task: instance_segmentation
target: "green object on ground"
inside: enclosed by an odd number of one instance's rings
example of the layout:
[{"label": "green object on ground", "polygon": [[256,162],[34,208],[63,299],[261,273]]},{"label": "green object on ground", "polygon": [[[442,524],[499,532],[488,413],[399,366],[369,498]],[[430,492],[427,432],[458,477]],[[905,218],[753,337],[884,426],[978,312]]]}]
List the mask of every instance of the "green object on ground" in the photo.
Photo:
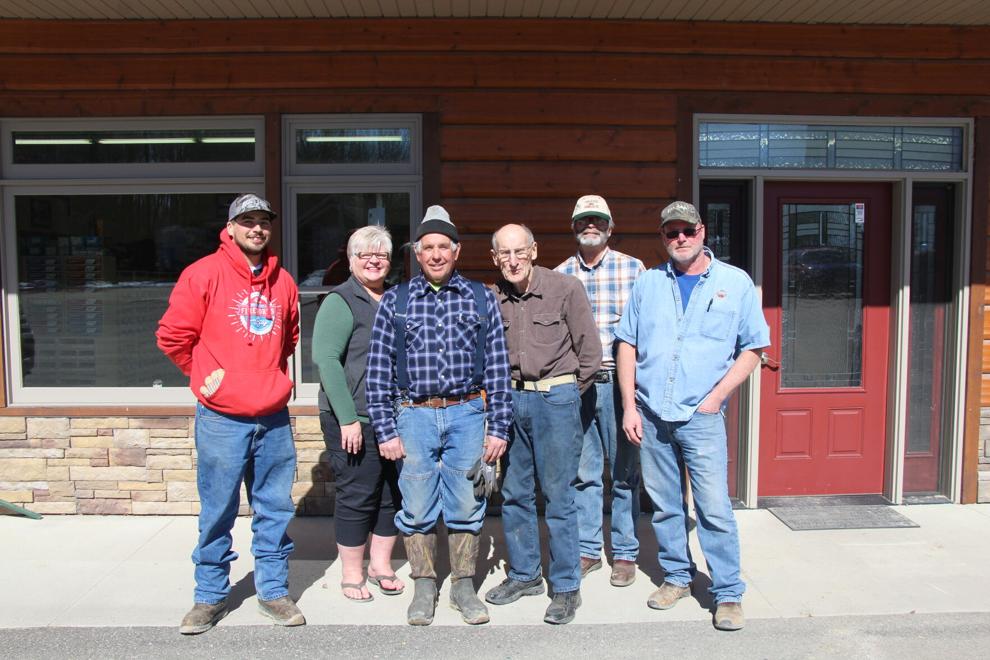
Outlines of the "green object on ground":
[{"label": "green object on ground", "polygon": [[7,510],[13,513],[25,516],[29,518],[38,520],[42,519],[42,515],[19,506],[10,503],[4,500],[0,499],[0,509]]}]

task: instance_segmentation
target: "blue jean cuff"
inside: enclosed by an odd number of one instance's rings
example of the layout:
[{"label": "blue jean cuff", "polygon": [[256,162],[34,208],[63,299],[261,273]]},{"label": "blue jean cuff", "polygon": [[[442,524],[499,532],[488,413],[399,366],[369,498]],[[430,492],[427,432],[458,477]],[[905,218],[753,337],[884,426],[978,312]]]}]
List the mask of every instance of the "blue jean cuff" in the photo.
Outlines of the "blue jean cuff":
[{"label": "blue jean cuff", "polygon": [[275,592],[276,595],[269,595],[267,598],[259,594],[258,597],[259,600],[267,602],[273,601],[278,599],[289,595],[289,591],[285,590]]},{"label": "blue jean cuff", "polygon": [[226,597],[216,600],[212,601],[208,601],[200,599],[194,599],[194,604],[215,605],[222,602],[226,600]]}]

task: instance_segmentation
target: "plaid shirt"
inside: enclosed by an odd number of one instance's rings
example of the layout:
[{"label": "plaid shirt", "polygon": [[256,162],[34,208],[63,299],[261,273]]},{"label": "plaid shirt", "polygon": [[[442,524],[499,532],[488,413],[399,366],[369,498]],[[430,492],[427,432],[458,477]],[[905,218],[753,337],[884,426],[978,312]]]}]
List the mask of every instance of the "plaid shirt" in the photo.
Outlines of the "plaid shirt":
[{"label": "plaid shirt", "polygon": [[[451,397],[469,394],[476,389],[472,381],[476,341],[480,323],[470,282],[455,271],[447,283],[436,292],[420,274],[409,282],[406,329],[409,398],[418,399],[432,396]],[[394,287],[382,297],[373,327],[368,356],[366,382],[368,412],[379,443],[398,436],[392,404],[401,397],[397,384],[394,317],[396,293]],[[483,386],[487,393],[487,434],[507,440],[512,418],[508,353],[499,306],[492,292],[485,288],[488,321]]]},{"label": "plaid shirt", "polygon": [[569,258],[555,269],[559,272],[575,276],[583,283],[590,301],[602,344],[602,369],[615,369],[614,352],[615,332],[635,281],[645,269],[644,264],[640,260],[620,252],[606,248],[605,254],[596,266],[588,266],[579,253]]}]

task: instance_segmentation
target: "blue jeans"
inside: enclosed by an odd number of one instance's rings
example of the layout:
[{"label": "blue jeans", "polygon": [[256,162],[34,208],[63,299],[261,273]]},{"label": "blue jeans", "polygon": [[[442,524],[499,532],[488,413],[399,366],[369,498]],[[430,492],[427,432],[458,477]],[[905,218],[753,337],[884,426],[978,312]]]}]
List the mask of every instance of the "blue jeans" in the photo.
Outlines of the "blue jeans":
[{"label": "blue jeans", "polygon": [[576,383],[553,386],[549,392],[512,391],[514,419],[511,442],[503,466],[504,471],[502,516],[510,566],[508,576],[514,580],[529,581],[541,576],[541,558],[540,539],[538,531],[535,488],[538,477],[546,505],[545,518],[549,533],[549,580],[554,592],[563,593],[578,590],[581,582],[575,489],[581,443],[580,397]]},{"label": "blue jeans", "polygon": [[696,412],[688,422],[665,422],[648,410],[640,408],[643,426],[642,461],[644,484],[654,505],[653,524],[659,548],[658,557],[667,582],[680,586],[687,586],[694,576],[695,568],[688,545],[688,526],[687,505],[683,497],[683,469],[687,466],[697,517],[697,532],[712,580],[710,591],[715,603],[740,601],[746,587],[740,576],[740,553],[737,526],[728,493],[726,432],[722,413],[708,414]]},{"label": "blue jeans", "polygon": [[225,599],[230,590],[229,575],[230,563],[239,557],[232,549],[231,531],[238,511],[240,486],[243,479],[254,515],[252,521],[252,553],[255,559],[254,576],[257,595],[261,600],[272,600],[288,595],[288,558],[295,547],[285,531],[295,512],[290,495],[295,476],[296,454],[287,409],[264,417],[243,417],[221,414],[197,403],[195,423],[195,439],[197,451],[197,482],[201,505],[198,543],[192,555],[195,568],[194,602],[213,604]]},{"label": "blue jeans", "polygon": [[611,542],[614,559],[635,561],[638,555],[639,545],[635,527],[640,513],[639,496],[640,482],[639,449],[628,442],[621,430],[622,407],[616,383],[597,383],[582,396],[582,421],[584,432],[577,486],[578,523],[581,556],[599,559],[603,543],[603,470],[606,457],[611,467],[612,488]]},{"label": "blue jeans", "polygon": [[404,534],[425,533],[433,529],[442,513],[446,527],[451,530],[479,533],[486,511],[486,499],[475,497],[472,482],[466,475],[482,455],[485,425],[485,412],[481,397],[445,408],[407,407],[396,405],[396,424],[406,452],[400,469],[399,488],[402,495],[402,507],[395,516],[395,524]]}]

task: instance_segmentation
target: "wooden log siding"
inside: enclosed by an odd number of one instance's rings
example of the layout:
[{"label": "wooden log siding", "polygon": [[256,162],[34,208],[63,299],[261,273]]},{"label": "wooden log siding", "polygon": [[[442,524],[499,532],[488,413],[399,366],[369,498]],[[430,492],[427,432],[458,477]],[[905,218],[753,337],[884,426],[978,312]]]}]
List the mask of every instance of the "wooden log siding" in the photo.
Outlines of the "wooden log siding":
[{"label": "wooden log siding", "polygon": [[[72,117],[264,114],[268,138],[265,186],[276,199],[281,191],[279,152],[276,142],[283,114],[330,113],[423,113],[424,119],[424,202],[447,204],[464,235],[463,271],[490,280],[494,272],[488,252],[491,231],[505,222],[522,221],[532,226],[540,242],[540,262],[552,266],[573,251],[568,215],[578,194],[594,192],[607,196],[616,217],[618,247],[655,265],[661,258],[655,229],[659,209],[673,198],[691,195],[694,113],[973,117],[982,128],[990,117],[990,28],[676,23],[574,20],[350,19],[346,20],[159,21],[0,21],[0,117]],[[979,445],[979,406],[990,407],[990,326],[983,311],[990,298],[983,285],[990,267],[984,242],[974,252],[972,335],[965,456],[965,497],[974,498],[977,460],[990,461],[990,450]],[[977,175],[974,180],[974,232],[978,237],[988,233],[988,140],[977,131]],[[81,415],[123,410],[73,409],[64,414]]]}]

